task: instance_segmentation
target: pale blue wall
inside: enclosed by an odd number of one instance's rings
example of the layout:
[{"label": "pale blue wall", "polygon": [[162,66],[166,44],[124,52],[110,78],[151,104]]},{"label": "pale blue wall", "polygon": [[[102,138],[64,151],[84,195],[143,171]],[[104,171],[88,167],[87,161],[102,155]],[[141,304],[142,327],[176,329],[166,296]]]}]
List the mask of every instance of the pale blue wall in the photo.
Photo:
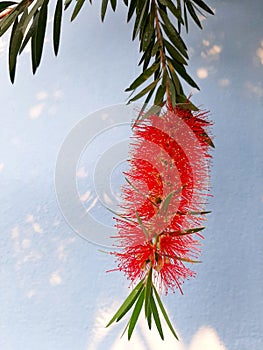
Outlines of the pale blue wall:
[{"label": "pale blue wall", "polygon": [[263,31],[262,25],[263,1],[229,1],[209,1],[216,10],[216,16],[205,21],[203,33],[192,27],[186,40],[191,52],[189,70],[201,86],[201,92],[192,96],[195,102],[211,110],[211,115],[215,123],[213,130],[216,136],[212,175],[213,196],[208,207],[214,212],[208,218],[202,257],[203,264],[196,266],[198,277],[184,284],[184,297],[177,293],[163,298],[182,341],[179,345],[167,332],[167,342],[160,342],[155,332],[149,333],[142,322],[131,343],[127,345],[126,338],[118,339],[125,323],[108,331],[103,328],[112,313],[126,295],[128,283],[120,273],[105,274],[105,270],[115,267],[112,257],[97,251],[99,247],[79,237],[67,224],[57,205],[54,181],[56,158],[63,140],[77,122],[97,110],[107,106],[125,102],[127,96],[123,91],[137,74],[137,43],[130,42],[131,26],[125,24],[125,10],[121,5],[115,15],[108,13],[104,25],[100,23],[98,6],[87,4],[74,24],[65,19],[59,58],[53,57],[49,38],[41,66],[36,76],[31,76],[28,52],[20,57],[15,85],[11,86],[7,75],[6,39],[0,41],[0,93],[1,118],[0,141],[1,234],[0,253],[0,349],[7,350],[138,349],[223,350],[261,350],[263,346],[262,266],[263,260],[262,224],[263,214],[263,144]]}]

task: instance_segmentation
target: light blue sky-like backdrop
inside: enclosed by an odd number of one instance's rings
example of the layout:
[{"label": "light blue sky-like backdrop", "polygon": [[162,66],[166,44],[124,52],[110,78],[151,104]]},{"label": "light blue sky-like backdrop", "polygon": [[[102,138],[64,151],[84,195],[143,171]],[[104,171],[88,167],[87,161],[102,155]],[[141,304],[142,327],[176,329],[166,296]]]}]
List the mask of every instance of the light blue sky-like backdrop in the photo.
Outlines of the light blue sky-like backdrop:
[{"label": "light blue sky-like backdrop", "polygon": [[[263,346],[263,271],[263,141],[263,2],[259,0],[220,1],[210,0],[210,4],[217,14],[203,21],[204,31],[191,25],[189,34],[185,39],[190,52],[189,71],[199,84],[202,92],[194,92],[193,101],[211,111],[216,147],[211,175],[213,196],[208,207],[213,212],[208,217],[203,244],[202,263],[196,267],[197,277],[185,283],[183,297],[179,292],[162,298],[181,339],[179,344],[165,328],[166,341],[162,343],[156,331],[149,332],[142,321],[130,342],[120,336],[125,322],[110,329],[103,328],[127,293],[128,281],[121,273],[104,273],[108,269],[115,267],[112,256],[98,252],[99,247],[78,236],[66,222],[58,207],[54,182],[56,161],[62,142],[75,124],[95,111],[127,101],[124,90],[138,74],[138,42],[131,42],[131,24],[126,25],[126,10],[121,3],[114,15],[109,9],[104,25],[100,21],[99,0],[91,6],[88,1],[74,23],[69,23],[69,13],[64,17],[62,40],[58,58],[53,57],[50,29],[40,70],[32,77],[28,52],[20,57],[14,86],[9,82],[7,64],[7,37],[0,38],[0,177],[1,201],[0,233],[0,350],[116,350],[120,349],[153,350],[261,350]],[[94,154],[83,157],[77,172],[81,200],[89,205],[91,198],[88,189]],[[116,172],[111,179],[117,188],[122,181]],[[108,215],[101,206],[99,216]]]}]

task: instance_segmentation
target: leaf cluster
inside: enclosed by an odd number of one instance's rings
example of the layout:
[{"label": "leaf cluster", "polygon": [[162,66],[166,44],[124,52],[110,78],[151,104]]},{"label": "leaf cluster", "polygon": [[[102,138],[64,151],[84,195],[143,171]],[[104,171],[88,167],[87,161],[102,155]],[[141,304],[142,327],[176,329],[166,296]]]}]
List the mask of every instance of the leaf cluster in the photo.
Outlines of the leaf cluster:
[{"label": "leaf cluster", "polygon": [[124,330],[123,335],[128,329],[128,340],[130,340],[134,330],[140,314],[144,307],[145,317],[147,321],[150,331],[152,327],[152,321],[154,321],[157,328],[160,336],[162,340],[164,340],[164,336],[158,309],[160,310],[169,328],[176,339],[179,340],[177,335],[171,323],[167,313],[162,302],[158,293],[152,281],[152,268],[150,268],[147,276],[138,283],[128,296],[115,314],[107,325],[106,327],[110,326],[112,323],[120,321],[128,312],[134,305],[134,307],[131,316]]},{"label": "leaf cluster", "polygon": [[[179,103],[184,103],[186,99],[180,79],[181,78],[187,82],[192,87],[199,89],[197,85],[187,72],[186,68],[189,57],[187,47],[182,37],[181,30],[183,25],[188,32],[188,17],[190,16],[201,29],[202,27],[199,15],[204,16],[204,12],[213,14],[213,11],[201,0],[147,0],[144,2],[137,0],[131,0],[129,4],[127,21],[135,16],[132,38],[138,37],[140,45],[140,51],[142,54],[139,65],[142,65],[142,72],[125,91],[131,92],[129,102],[135,101],[145,96],[145,103],[141,112],[145,109],[149,102],[153,97],[154,105],[147,114],[161,110],[162,106],[168,102],[174,106]],[[192,109],[197,109],[192,104]]]},{"label": "leaf cluster", "polygon": [[[161,107],[167,100],[171,100],[173,104],[185,101],[184,95],[179,76],[193,87],[199,88],[186,71],[188,57],[187,48],[181,36],[181,27],[185,26],[188,32],[188,19],[189,15],[201,29],[202,27],[199,15],[206,13],[213,14],[212,10],[201,0],[122,0],[127,7],[127,22],[134,19],[132,39],[138,38],[142,55],[139,65],[142,65],[142,72],[133,82],[126,91],[132,92],[134,96],[129,99],[129,103],[145,96],[146,105],[154,95],[154,104]],[[10,80],[14,82],[18,55],[22,53],[27,44],[31,43],[31,54],[32,70],[34,74],[40,64],[46,35],[47,19],[49,14],[50,0],[22,0],[21,2],[5,1],[0,1],[0,36],[4,35],[7,30],[11,27],[11,35],[9,45],[9,66]],[[55,55],[58,54],[61,35],[63,12],[71,6],[73,9],[71,17],[71,22],[77,17],[86,0],[56,0],[55,9],[53,15],[53,46]],[[114,12],[117,6],[117,0],[101,0],[101,19],[104,20],[109,4]]]}]

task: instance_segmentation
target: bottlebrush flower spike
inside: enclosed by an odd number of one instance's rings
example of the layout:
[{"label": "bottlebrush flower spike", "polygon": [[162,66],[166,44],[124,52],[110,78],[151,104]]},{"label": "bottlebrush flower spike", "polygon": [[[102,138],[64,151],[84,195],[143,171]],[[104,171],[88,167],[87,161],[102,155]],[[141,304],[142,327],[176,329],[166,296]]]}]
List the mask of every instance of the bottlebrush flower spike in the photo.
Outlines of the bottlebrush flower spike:
[{"label": "bottlebrush flower spike", "polygon": [[[138,309],[135,315],[139,316],[138,312],[144,301],[149,327],[152,314],[161,337],[163,336],[158,320],[154,303],[154,284],[167,293],[169,289],[173,291],[177,288],[182,292],[181,285],[186,279],[196,274],[184,264],[197,262],[200,252],[198,238],[202,237],[200,232],[203,228],[204,209],[209,193],[209,146],[214,146],[208,135],[209,128],[211,124],[207,118],[207,112],[194,112],[189,109],[190,104],[185,104],[179,107],[167,107],[166,111],[159,116],[152,114],[135,125],[131,145],[129,170],[125,175],[128,183],[122,189],[121,213],[115,218],[118,235],[116,239],[116,246],[121,250],[111,253],[116,256],[118,265],[117,270],[123,271],[133,283],[140,281],[138,285],[142,282],[142,288],[133,303],[137,300],[134,311]],[[173,333],[169,318],[164,317]],[[162,312],[165,312],[160,300],[157,299]],[[150,300],[148,305],[147,292]],[[129,339],[133,329],[128,334]],[[121,319],[120,315],[115,320]]]}]

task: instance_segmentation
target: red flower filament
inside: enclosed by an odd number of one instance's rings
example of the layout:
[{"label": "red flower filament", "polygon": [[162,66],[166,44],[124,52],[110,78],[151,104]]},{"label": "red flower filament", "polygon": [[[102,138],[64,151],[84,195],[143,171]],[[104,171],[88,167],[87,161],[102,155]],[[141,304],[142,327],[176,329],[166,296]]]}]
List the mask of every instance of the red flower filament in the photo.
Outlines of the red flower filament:
[{"label": "red flower filament", "polygon": [[202,237],[198,232],[202,227],[201,223],[204,218],[202,214],[209,190],[208,185],[209,172],[208,165],[208,149],[211,142],[207,134],[207,130],[210,125],[207,119],[207,113],[203,112],[195,113],[189,110],[178,108],[169,108],[162,116],[152,115],[135,126],[131,146],[129,169],[125,175],[128,183],[122,189],[121,214],[115,218],[118,233],[116,246],[121,250],[113,253],[117,257],[118,265],[118,270],[123,271],[132,282],[145,277],[151,266],[155,272],[154,277],[167,293],[169,289],[173,290],[180,287],[184,280],[196,274],[184,264],[193,262],[199,257],[200,253],[198,236]]}]

